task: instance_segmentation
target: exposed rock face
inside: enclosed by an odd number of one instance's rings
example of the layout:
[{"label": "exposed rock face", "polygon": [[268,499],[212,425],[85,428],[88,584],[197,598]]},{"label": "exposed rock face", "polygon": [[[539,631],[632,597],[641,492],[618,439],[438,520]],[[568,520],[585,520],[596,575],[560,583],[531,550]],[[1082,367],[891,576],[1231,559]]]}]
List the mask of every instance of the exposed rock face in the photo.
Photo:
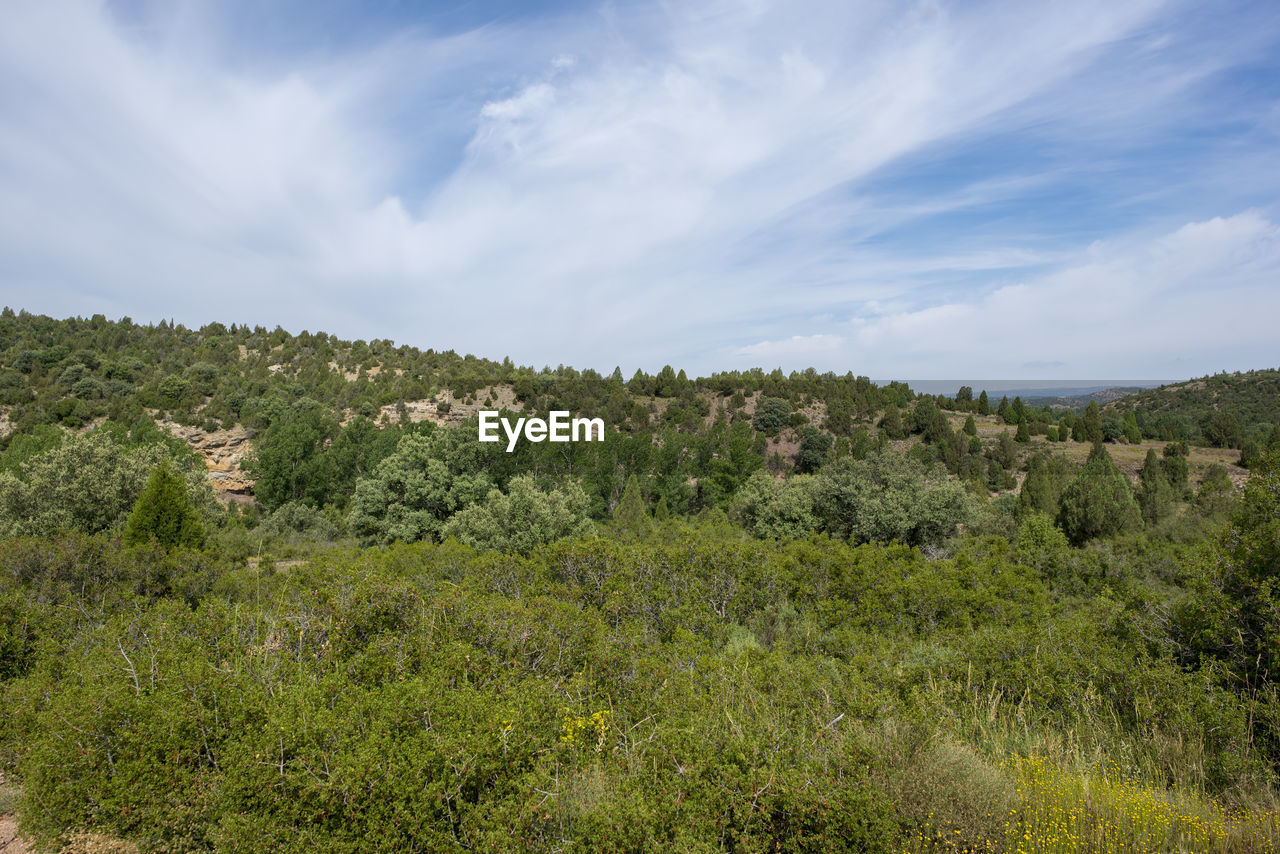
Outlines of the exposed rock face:
[{"label": "exposed rock face", "polygon": [[242,459],[250,450],[251,432],[241,425],[236,425],[230,428],[208,432],[198,427],[183,425],[169,420],[157,421],[159,426],[186,442],[190,448],[204,459],[210,483],[217,496],[223,500],[242,502],[252,494],[254,482],[241,468]]}]

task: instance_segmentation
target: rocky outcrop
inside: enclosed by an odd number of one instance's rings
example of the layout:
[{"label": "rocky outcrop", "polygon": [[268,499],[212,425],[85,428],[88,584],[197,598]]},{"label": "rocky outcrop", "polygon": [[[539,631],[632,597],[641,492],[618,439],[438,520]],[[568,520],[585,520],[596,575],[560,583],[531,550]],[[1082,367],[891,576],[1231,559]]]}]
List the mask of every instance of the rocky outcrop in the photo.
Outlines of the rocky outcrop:
[{"label": "rocky outcrop", "polygon": [[252,493],[254,482],[241,467],[242,461],[251,448],[252,431],[238,424],[230,428],[208,432],[198,427],[179,424],[170,420],[157,421],[159,426],[186,442],[191,449],[203,458],[208,472],[208,479],[217,496],[225,501],[245,502]]},{"label": "rocky outcrop", "polygon": [[[471,396],[471,403],[466,403],[464,398],[458,398],[449,390],[442,391],[434,398],[404,402],[404,416],[411,422],[429,421],[436,424],[456,426],[462,424],[482,410],[494,410],[505,409],[513,411],[523,411],[523,404],[517,402],[512,387],[505,385],[482,387]],[[398,404],[381,407],[379,421],[384,414],[391,423],[397,423],[400,417]],[[343,423],[348,423],[355,414],[348,414]]]}]

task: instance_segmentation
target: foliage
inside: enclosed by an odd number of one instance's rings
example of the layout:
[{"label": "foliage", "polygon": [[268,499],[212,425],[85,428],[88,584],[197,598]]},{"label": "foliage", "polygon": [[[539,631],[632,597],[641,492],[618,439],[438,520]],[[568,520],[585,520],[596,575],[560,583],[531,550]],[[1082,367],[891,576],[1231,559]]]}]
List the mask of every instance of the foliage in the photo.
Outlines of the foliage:
[{"label": "foliage", "polygon": [[814,512],[825,530],[834,536],[859,542],[896,540],[913,544],[930,543],[949,536],[968,519],[970,512],[968,493],[954,480],[930,478],[919,464],[891,452],[870,455],[866,460],[841,460],[829,466],[818,476],[813,486]]},{"label": "foliage", "polygon": [[486,473],[469,470],[447,432],[440,431],[424,434],[408,434],[401,439],[395,452],[380,462],[372,475],[357,482],[348,521],[354,534],[371,542],[386,544],[397,540],[410,542],[423,539],[439,539],[442,526],[454,513],[488,495],[493,482]]},{"label": "foliage", "polygon": [[758,400],[752,423],[755,429],[769,436],[776,435],[787,423],[792,411],[791,405],[785,400],[780,398],[764,396]]},{"label": "foliage", "polygon": [[587,515],[589,501],[578,484],[570,483],[561,489],[541,490],[530,476],[518,476],[510,482],[506,493],[493,488],[483,502],[469,506],[451,517],[442,530],[442,537],[453,537],[472,548],[527,553],[537,546],[565,538],[580,538],[590,534],[593,527]]},{"label": "foliage", "polygon": [[[16,472],[0,471],[0,531],[12,535],[50,536],[60,531],[103,532],[121,529],[153,470],[162,463],[173,459],[164,445],[148,444],[129,449],[115,441],[107,430],[95,430],[83,435],[68,435],[59,445],[22,463]],[[196,497],[197,507],[206,512],[214,499],[201,471],[191,467],[186,473],[187,487]],[[173,462],[191,465],[190,456]]]},{"label": "foliage", "polygon": [[1142,518],[1127,479],[1115,465],[1110,456],[1101,445],[1096,445],[1098,450],[1066,486],[1060,499],[1059,522],[1069,539],[1077,545],[1094,538],[1109,536],[1135,528]]},{"label": "foliage", "polygon": [[122,539],[125,545],[141,545],[152,541],[166,548],[178,547],[199,548],[204,544],[204,527],[195,508],[188,495],[185,482],[162,462],[152,473],[133,507],[124,527]]}]

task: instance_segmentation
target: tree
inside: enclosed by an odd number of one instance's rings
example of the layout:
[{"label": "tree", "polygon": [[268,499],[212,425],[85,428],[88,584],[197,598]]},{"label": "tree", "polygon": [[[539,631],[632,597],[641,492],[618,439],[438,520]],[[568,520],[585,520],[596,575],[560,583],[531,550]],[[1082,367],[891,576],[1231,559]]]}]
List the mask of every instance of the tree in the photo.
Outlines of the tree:
[{"label": "tree", "polygon": [[1043,455],[1037,454],[1028,461],[1027,474],[1019,491],[1015,512],[1020,519],[1031,513],[1037,512],[1053,518],[1057,513],[1059,500],[1063,485],[1062,480]]},{"label": "tree", "polygon": [[123,540],[126,545],[138,545],[155,542],[166,548],[180,547],[199,548],[204,544],[204,527],[188,494],[186,485],[182,478],[173,472],[167,464],[161,463],[151,474],[145,487],[134,504],[124,529]]},{"label": "tree", "polygon": [[1190,472],[1188,460],[1188,447],[1183,443],[1169,443],[1164,446],[1161,461],[1165,476],[1176,496],[1182,496],[1187,492]]},{"label": "tree", "polygon": [[322,444],[337,432],[337,423],[327,408],[311,398],[302,398],[281,412],[255,442],[254,454],[245,460],[245,467],[255,478],[254,494],[257,500],[271,511],[287,502],[304,500],[317,505],[322,502],[328,491],[326,466],[321,459]]},{"label": "tree", "polygon": [[975,437],[977,434],[976,422],[971,414],[967,416],[963,426],[963,432],[970,437]]},{"label": "tree", "polygon": [[821,527],[814,509],[814,479],[806,476],[794,477],[781,484],[766,472],[758,471],[749,478],[735,498],[734,513],[746,530],[760,539],[791,539],[803,536]]},{"label": "tree", "polygon": [[1131,444],[1139,444],[1142,440],[1142,434],[1135,415],[1134,411],[1130,411],[1125,414],[1123,421],[1123,430],[1127,441]]},{"label": "tree", "polygon": [[1008,431],[1004,431],[999,437],[995,446],[989,450],[989,456],[994,460],[999,462],[1004,469],[1011,470],[1017,465],[1018,457],[1018,447],[1013,435]]},{"label": "tree", "polygon": [[1127,479],[1114,463],[1101,444],[1097,444],[1091,458],[1065,488],[1060,500],[1059,523],[1067,537],[1077,545],[1092,539],[1111,535],[1135,528],[1141,523],[1141,513],[1134,499]]},{"label": "tree", "polygon": [[[1175,614],[1186,650],[1197,658],[1215,659],[1226,664],[1225,682],[1250,700],[1260,693],[1274,697],[1275,674],[1280,666],[1280,549],[1280,455],[1273,453],[1261,459],[1252,471],[1243,496],[1231,511],[1231,523],[1216,558],[1202,563],[1199,589],[1182,603]],[[1269,714],[1258,717],[1261,730],[1273,752],[1280,735],[1276,731],[1276,718]],[[1213,479],[1223,489],[1231,489],[1225,470],[1218,467]]]},{"label": "tree", "polygon": [[1005,416],[1006,422],[1015,425],[1027,418],[1027,410],[1020,396],[1015,396]]},{"label": "tree", "polygon": [[786,400],[779,398],[762,396],[758,401],[752,424],[756,430],[769,436],[775,435],[786,426],[792,411],[792,406]]},{"label": "tree", "polygon": [[1030,435],[1027,422],[1025,416],[1018,421],[1016,434],[1014,440],[1019,443],[1025,444],[1030,442]]},{"label": "tree", "polygon": [[1093,444],[1097,444],[1103,441],[1104,437],[1099,408],[1095,400],[1090,400],[1083,419],[1084,439]]},{"label": "tree", "polygon": [[814,480],[814,511],[824,529],[834,536],[859,542],[896,540],[915,545],[933,542],[953,534],[957,526],[967,521],[970,515],[968,497],[963,487],[953,479],[930,480],[919,463],[895,453],[879,453],[860,461],[843,459],[826,467]]},{"label": "tree", "polygon": [[615,531],[625,540],[642,540],[652,533],[652,524],[646,511],[645,505],[636,476],[632,474],[628,477],[622,497],[613,513],[613,523]]},{"label": "tree", "polygon": [[1208,443],[1216,447],[1227,448],[1239,448],[1241,440],[1241,430],[1239,418],[1234,412],[1227,410],[1217,410],[1208,419],[1204,425],[1203,430],[1204,437]]},{"label": "tree", "polygon": [[[449,431],[437,430],[427,434],[408,434],[401,439],[395,451],[380,462],[371,476],[358,481],[351,503],[349,522],[353,533],[367,542],[383,544],[399,541],[438,539],[443,525],[454,513],[486,496],[494,484],[487,472],[474,470],[459,454],[451,452]],[[473,441],[469,444],[479,453],[478,444]]]},{"label": "tree", "polygon": [[978,399],[977,410],[979,414],[985,416],[990,415],[991,409],[988,395],[985,389],[981,391]]},{"label": "tree", "polygon": [[[0,534],[47,537],[61,531],[74,530],[90,534],[118,530],[124,524],[155,467],[170,458],[168,448],[162,443],[147,444],[131,449],[113,439],[108,430],[100,428],[84,435],[68,435],[58,446],[21,462],[15,471],[0,471]],[[189,453],[185,460],[193,465],[185,474],[190,492],[204,509],[215,504],[202,467],[196,467]]]},{"label": "tree", "polygon": [[1224,467],[1216,463],[1209,466],[1195,496],[1195,504],[1201,515],[1211,519],[1222,519],[1230,513],[1234,506],[1236,498],[1236,490],[1230,476]]},{"label": "tree", "polygon": [[442,528],[442,538],[455,537],[461,542],[474,548],[526,554],[537,546],[560,539],[585,537],[592,533],[593,527],[588,517],[589,500],[579,485],[570,482],[558,489],[540,490],[532,476],[522,475],[510,480],[507,494],[495,489],[491,490],[483,502],[466,507],[451,517]]},{"label": "tree", "polygon": [[1174,491],[1168,481],[1162,461],[1154,449],[1148,449],[1140,475],[1140,484],[1137,494],[1137,500],[1145,522],[1149,525],[1155,525],[1171,513],[1174,497]]},{"label": "tree", "polygon": [[803,428],[801,441],[797,456],[796,468],[801,473],[812,473],[818,471],[826,462],[833,443],[833,437],[829,434],[810,426]]},{"label": "tree", "polygon": [[884,414],[879,423],[882,433],[890,439],[898,439],[905,438],[907,432],[901,418],[898,407],[890,402],[885,409]]}]

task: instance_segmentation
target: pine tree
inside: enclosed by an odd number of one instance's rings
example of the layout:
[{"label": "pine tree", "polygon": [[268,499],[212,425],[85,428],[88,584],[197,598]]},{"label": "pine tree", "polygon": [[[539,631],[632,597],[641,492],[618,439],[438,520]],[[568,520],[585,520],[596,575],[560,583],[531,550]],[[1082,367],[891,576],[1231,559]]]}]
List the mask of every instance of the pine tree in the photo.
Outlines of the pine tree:
[{"label": "pine tree", "polygon": [[971,413],[967,417],[963,427],[963,432],[970,437],[976,436],[977,434],[976,423]]},{"label": "pine tree", "polygon": [[154,541],[167,548],[179,546],[194,548],[202,547],[204,540],[204,528],[188,495],[184,481],[164,463],[153,471],[146,486],[135,503],[124,529],[123,540],[126,545],[138,545]]},{"label": "pine tree", "polygon": [[1033,512],[1041,512],[1051,517],[1057,513],[1057,498],[1052,487],[1051,479],[1041,456],[1037,455],[1029,459],[1027,474],[1019,491],[1015,512],[1019,519]]},{"label": "pine tree", "polygon": [[1155,525],[1171,512],[1174,495],[1174,491],[1168,480],[1161,460],[1154,449],[1149,449],[1140,475],[1140,485],[1136,496],[1145,522],[1149,525]]},{"label": "pine tree", "polygon": [[631,473],[626,483],[623,495],[613,514],[614,529],[624,540],[640,540],[652,533],[652,524],[646,512],[645,505],[636,476]]},{"label": "pine tree", "polygon": [[1116,466],[1101,443],[1096,443],[1086,464],[1065,488],[1060,500],[1059,523],[1070,540],[1077,545],[1097,537],[1107,536],[1137,527],[1141,522],[1141,513],[1135,501],[1127,478]]},{"label": "pine tree", "polygon": [[906,431],[902,421],[900,413],[897,406],[891,403],[886,406],[884,415],[881,420],[879,426],[881,427],[882,433],[890,439],[898,439],[902,438],[906,435]]},{"label": "pine tree", "polygon": [[1101,443],[1104,437],[1101,422],[1100,412],[1096,401],[1091,400],[1086,410],[1084,417],[1084,433],[1086,441],[1096,444]]},{"label": "pine tree", "polygon": [[654,510],[653,517],[656,522],[660,523],[668,521],[670,517],[669,507],[665,496],[660,496]]},{"label": "pine tree", "polygon": [[1030,442],[1030,437],[1028,425],[1025,416],[1019,420],[1015,437],[1016,442],[1025,444]]},{"label": "pine tree", "polygon": [[985,416],[989,415],[991,411],[989,399],[988,395],[985,389],[979,395],[977,410],[979,414]]}]

